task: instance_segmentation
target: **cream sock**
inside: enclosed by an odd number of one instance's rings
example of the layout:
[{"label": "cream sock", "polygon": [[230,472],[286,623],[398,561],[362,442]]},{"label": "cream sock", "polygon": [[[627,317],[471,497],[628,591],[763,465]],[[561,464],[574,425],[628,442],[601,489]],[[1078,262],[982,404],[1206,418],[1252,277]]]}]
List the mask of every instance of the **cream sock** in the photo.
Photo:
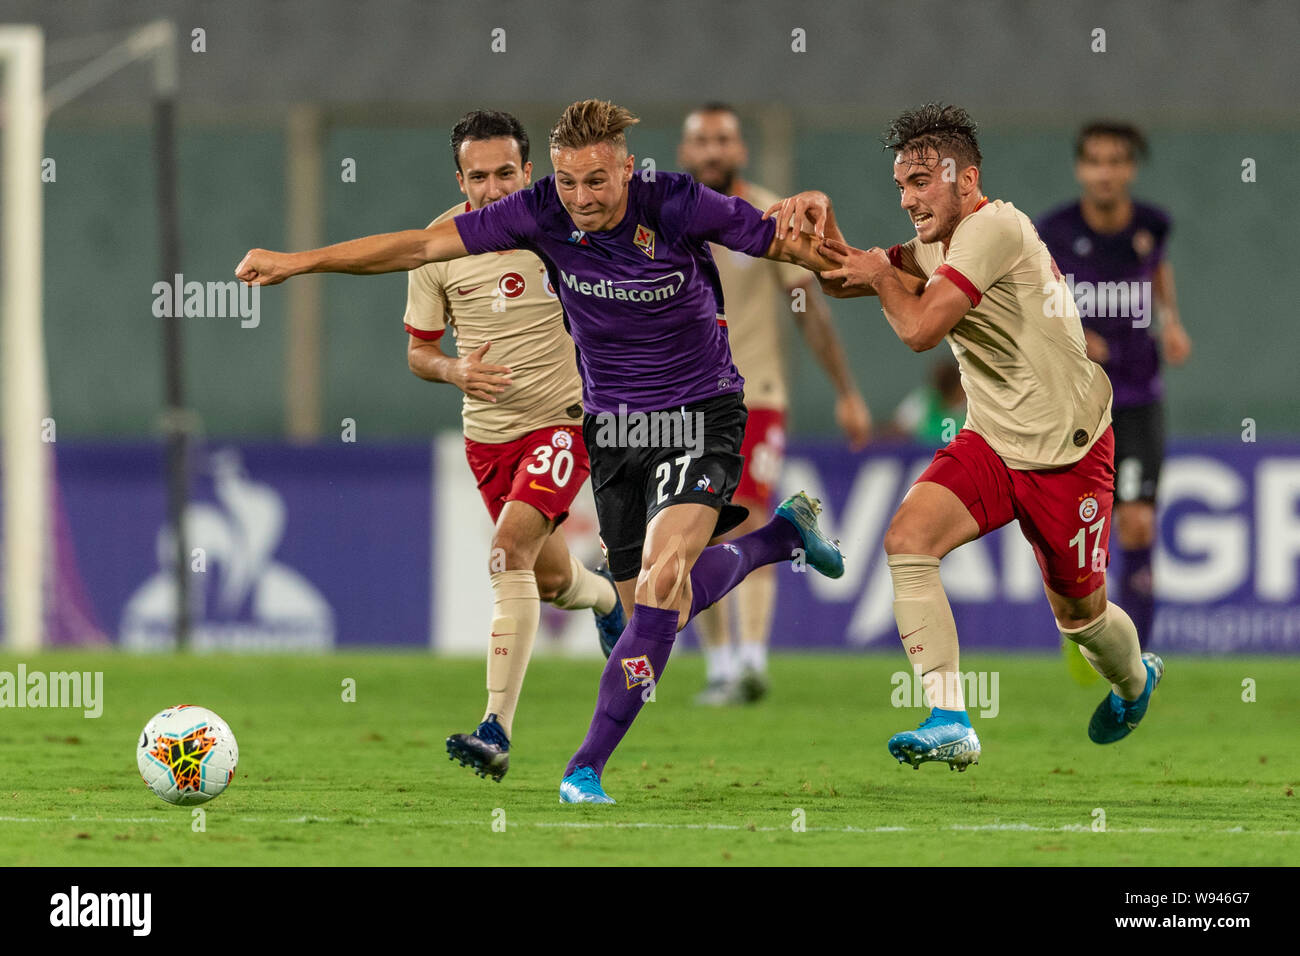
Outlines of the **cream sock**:
[{"label": "cream sock", "polygon": [[612,583],[604,577],[588,569],[575,557],[570,555],[571,582],[568,588],[553,599],[550,603],[557,607],[570,610],[592,608],[601,615],[608,614],[614,607],[618,599],[617,593]]},{"label": "cream sock", "polygon": [[1146,690],[1147,670],[1141,659],[1141,649],[1137,629],[1125,611],[1116,604],[1108,602],[1106,609],[1098,618],[1083,627],[1075,629],[1058,628],[1062,634],[1079,645],[1081,653],[1101,676],[1110,682],[1114,691],[1125,700],[1136,700]]},{"label": "cream sock", "polygon": [[901,639],[915,673],[920,676],[930,707],[956,711],[965,711],[964,693],[959,675],[959,648],[954,618],[940,579],[938,557],[900,554],[887,557],[894,588],[894,612]]},{"label": "cream sock", "polygon": [[512,724],[526,670],[529,662],[540,617],[540,603],[534,572],[529,570],[495,572],[491,577],[494,600],[492,627],[487,659],[487,678],[488,702],[485,716],[495,713],[508,738],[512,734]]}]

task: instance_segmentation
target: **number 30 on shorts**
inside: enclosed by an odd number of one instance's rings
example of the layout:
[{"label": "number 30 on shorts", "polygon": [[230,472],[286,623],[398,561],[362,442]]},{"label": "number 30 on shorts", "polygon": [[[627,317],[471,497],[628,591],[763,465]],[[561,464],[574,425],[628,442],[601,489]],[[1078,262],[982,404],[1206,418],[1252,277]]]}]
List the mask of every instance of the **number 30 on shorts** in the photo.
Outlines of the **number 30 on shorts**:
[{"label": "number 30 on shorts", "polygon": [[571,451],[567,449],[554,450],[550,445],[538,445],[529,456],[536,459],[525,467],[529,473],[541,475],[550,472],[556,488],[563,488],[570,478],[574,467],[574,457]]},{"label": "number 30 on shorts", "polygon": [[1105,554],[1101,547],[1102,531],[1106,520],[1103,516],[1096,522],[1086,528],[1080,527],[1078,533],[1068,542],[1072,546],[1077,546],[1078,552],[1078,568],[1083,569],[1087,564],[1085,554],[1086,535],[1090,533],[1094,534],[1091,567],[1092,572],[1105,572]]}]

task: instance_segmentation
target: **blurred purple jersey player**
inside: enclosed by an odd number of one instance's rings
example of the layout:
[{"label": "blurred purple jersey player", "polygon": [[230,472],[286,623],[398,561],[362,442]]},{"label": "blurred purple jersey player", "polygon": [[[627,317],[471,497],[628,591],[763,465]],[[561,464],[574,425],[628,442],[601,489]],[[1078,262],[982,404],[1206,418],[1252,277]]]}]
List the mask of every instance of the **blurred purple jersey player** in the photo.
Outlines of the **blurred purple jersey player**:
[{"label": "blurred purple jersey player", "polygon": [[843,574],[842,554],[816,527],[817,504],[801,493],[784,500],[768,524],[723,546],[707,547],[709,540],[743,520],[746,510],[729,505],[742,469],[740,451],[747,414],[742,399],[743,383],[730,357],[720,282],[707,242],[824,271],[834,265],[814,249],[826,224],[813,223],[817,235],[798,233],[777,240],[773,223],[744,201],[714,192],[679,174],[638,175],[623,132],[638,120],[626,110],[606,101],[588,100],[570,105],[550,133],[550,151],[555,173],[494,203],[427,228],[373,236],[299,254],[250,250],[235,272],[241,280],[269,285],[305,272],[383,273],[493,251],[527,248],[543,259],[577,348],[585,402],[584,431],[600,528],[622,605],[633,612],[606,665],[588,735],[566,769],[560,792],[563,802],[612,802],[600,785],[600,773],[662,674],[677,633],[695,613],[717,601],[756,567],[794,558],[831,577]]},{"label": "blurred purple jersey player", "polygon": [[1186,361],[1191,343],[1179,320],[1172,270],[1164,255],[1172,220],[1161,208],[1133,200],[1128,190],[1147,151],[1142,133],[1128,124],[1098,121],[1084,127],[1077,136],[1075,172],[1082,189],[1081,198],[1044,215],[1035,225],[1063,273],[1071,278],[1085,333],[1089,357],[1102,365],[1113,385],[1116,476],[1115,501],[1123,569],[1118,600],[1130,613],[1144,646],[1151,639],[1154,610],[1151,557],[1155,534],[1155,499],[1164,446],[1163,391],[1160,373],[1161,352],[1174,365]]}]

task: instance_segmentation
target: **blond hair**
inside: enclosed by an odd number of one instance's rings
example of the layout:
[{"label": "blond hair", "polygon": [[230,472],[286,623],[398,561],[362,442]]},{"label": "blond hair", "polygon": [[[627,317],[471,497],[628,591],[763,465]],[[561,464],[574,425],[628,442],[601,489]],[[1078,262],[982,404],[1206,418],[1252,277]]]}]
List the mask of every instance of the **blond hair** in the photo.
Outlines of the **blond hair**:
[{"label": "blond hair", "polygon": [[551,149],[576,149],[601,143],[608,143],[626,152],[626,138],[624,132],[627,128],[641,121],[627,109],[607,101],[590,99],[572,103],[563,113],[550,132],[549,145]]}]

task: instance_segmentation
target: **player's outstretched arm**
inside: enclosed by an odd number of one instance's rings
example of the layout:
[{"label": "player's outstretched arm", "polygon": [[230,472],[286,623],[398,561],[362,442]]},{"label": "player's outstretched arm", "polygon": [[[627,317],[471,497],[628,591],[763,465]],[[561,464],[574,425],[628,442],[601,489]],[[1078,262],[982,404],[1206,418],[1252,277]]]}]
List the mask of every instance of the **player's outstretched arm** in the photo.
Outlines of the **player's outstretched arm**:
[{"label": "player's outstretched arm", "polygon": [[776,224],[775,239],[780,240],[798,237],[802,233],[810,233],[818,239],[828,238],[843,242],[844,238],[837,225],[831,200],[825,193],[818,191],[805,191],[777,202],[766,210],[763,218],[773,218]]},{"label": "player's outstretched arm", "polygon": [[[823,290],[829,297],[848,298],[879,295],[872,279],[879,267],[879,261],[872,255],[880,249],[864,250],[857,249],[842,241],[829,238],[819,245],[818,253],[824,258],[828,258],[836,264],[832,270],[820,271],[818,276]],[[891,265],[886,254],[884,259],[886,266],[895,278],[910,294],[920,295],[925,283],[923,278]]]},{"label": "player's outstretched arm", "polygon": [[947,278],[927,284],[920,278],[899,270],[890,263],[888,255],[881,249],[860,250],[830,240],[822,244],[822,252],[826,257],[838,260],[838,268],[821,274],[824,289],[827,282],[849,291],[851,295],[875,294],[879,296],[886,318],[901,340],[914,351],[921,352],[935,347],[971,308],[971,301],[959,287]]},{"label": "player's outstretched arm", "polygon": [[242,281],[258,285],[274,285],[298,274],[328,272],[364,275],[411,270],[427,263],[458,258],[468,254],[452,219],[421,230],[412,230],[369,236],[305,252],[286,253],[257,249],[250,250],[236,267],[236,277]]},{"label": "player's outstretched arm", "polygon": [[793,263],[817,273],[834,267],[832,262],[820,253],[819,246],[826,237],[843,240],[837,225],[829,197],[817,190],[797,194],[774,204],[765,211],[764,218],[772,218],[775,223],[774,237],[765,255],[766,258]]}]

